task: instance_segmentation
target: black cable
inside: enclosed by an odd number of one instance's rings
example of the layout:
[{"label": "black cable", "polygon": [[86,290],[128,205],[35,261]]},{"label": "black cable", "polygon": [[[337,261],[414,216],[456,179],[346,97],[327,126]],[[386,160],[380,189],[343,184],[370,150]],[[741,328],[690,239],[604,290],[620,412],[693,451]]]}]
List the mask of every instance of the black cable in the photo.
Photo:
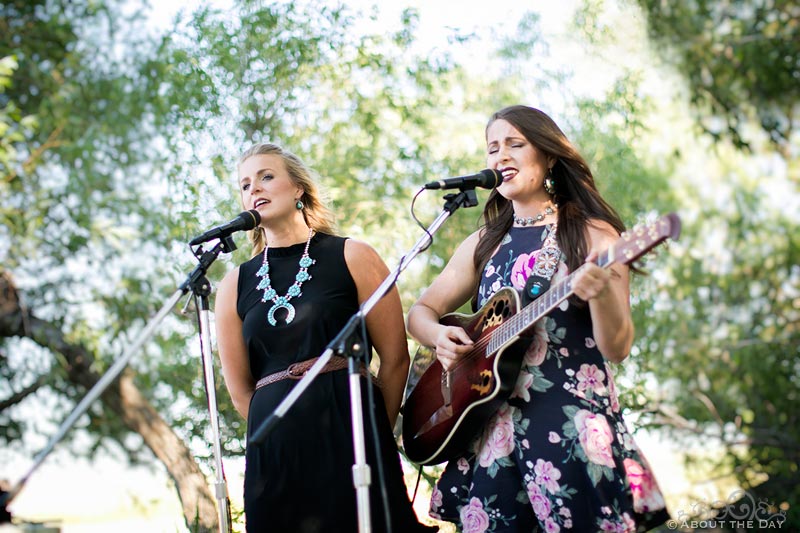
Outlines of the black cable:
[{"label": "black cable", "polygon": [[417,478],[413,495],[411,502],[413,507],[416,498],[422,475],[423,467],[424,466],[420,464],[418,467]]},{"label": "black cable", "polygon": [[433,235],[429,232],[427,227],[418,219],[414,211],[414,206],[416,201],[420,194],[426,190],[425,188],[421,188],[413,197],[411,206],[410,213],[413,219],[423,230],[429,237],[428,242],[424,247],[419,250],[419,254],[420,253],[428,249],[432,245],[433,241]]}]

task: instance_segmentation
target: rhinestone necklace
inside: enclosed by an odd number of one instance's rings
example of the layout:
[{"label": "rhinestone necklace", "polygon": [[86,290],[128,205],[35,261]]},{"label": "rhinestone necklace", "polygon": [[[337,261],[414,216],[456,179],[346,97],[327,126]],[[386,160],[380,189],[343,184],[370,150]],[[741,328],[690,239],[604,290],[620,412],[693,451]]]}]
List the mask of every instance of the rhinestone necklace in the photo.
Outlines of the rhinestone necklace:
[{"label": "rhinestone necklace", "polygon": [[306,272],[316,261],[309,256],[308,251],[313,233],[313,229],[309,229],[309,234],[303,254],[299,262],[299,270],[295,278],[295,282],[290,286],[287,292],[284,296],[279,296],[271,284],[269,273],[268,250],[268,246],[265,245],[263,263],[255,275],[262,278],[257,286],[257,290],[265,290],[262,298],[262,302],[272,301],[274,305],[268,310],[267,319],[271,326],[276,326],[277,322],[275,315],[276,311],[282,308],[287,310],[287,315],[285,319],[286,324],[291,323],[295,316],[295,307],[289,302],[292,298],[302,296],[301,289],[303,283],[313,277]]},{"label": "rhinestone necklace", "polygon": [[518,225],[525,227],[526,226],[532,225],[543,220],[547,216],[555,213],[557,209],[557,205],[555,206],[548,206],[543,212],[538,214],[533,217],[528,217],[524,218],[518,217],[515,213],[513,216],[513,222]]}]

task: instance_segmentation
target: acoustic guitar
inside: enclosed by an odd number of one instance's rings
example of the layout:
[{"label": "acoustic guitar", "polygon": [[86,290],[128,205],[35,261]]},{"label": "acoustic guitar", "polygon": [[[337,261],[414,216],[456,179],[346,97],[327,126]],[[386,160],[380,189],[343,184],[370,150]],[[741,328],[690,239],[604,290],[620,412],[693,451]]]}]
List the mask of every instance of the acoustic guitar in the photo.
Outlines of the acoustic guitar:
[{"label": "acoustic guitar", "polygon": [[[413,387],[403,406],[402,431],[404,449],[408,458],[417,464],[428,465],[444,462],[463,452],[513,390],[531,339],[526,333],[540,319],[573,294],[571,283],[574,277],[574,272],[553,285],[549,290],[523,308],[517,290],[510,287],[500,289],[474,314],[451,313],[440,318],[440,324],[462,327],[474,342],[472,349],[446,372],[427,348],[432,362]],[[672,212],[645,226],[639,226],[624,234],[598,258],[597,264],[605,269],[616,263],[629,264],[669,238],[677,239],[680,232],[680,218]]]}]

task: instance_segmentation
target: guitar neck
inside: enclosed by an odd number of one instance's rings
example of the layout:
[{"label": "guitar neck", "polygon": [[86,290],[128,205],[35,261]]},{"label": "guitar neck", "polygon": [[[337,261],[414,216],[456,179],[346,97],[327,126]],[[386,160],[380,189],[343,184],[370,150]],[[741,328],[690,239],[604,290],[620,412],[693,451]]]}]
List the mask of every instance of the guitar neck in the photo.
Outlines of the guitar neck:
[{"label": "guitar neck", "polygon": [[[647,226],[638,226],[631,231],[623,233],[618,240],[598,256],[596,264],[605,269],[615,263],[629,264],[668,238],[677,239],[680,233],[681,223],[677,214],[671,213],[661,217]],[[573,293],[571,284],[577,271],[570,274],[516,314],[492,332],[487,348],[488,353],[492,353],[522,333]]]},{"label": "guitar neck", "polygon": [[[538,320],[554,309],[563,301],[573,294],[572,283],[577,271],[575,271],[554,285],[545,293],[522,309],[493,332],[487,348],[487,353],[492,353],[509,341],[517,337]],[[601,253],[596,262],[601,268],[607,268],[614,263],[614,251],[613,246]]]}]

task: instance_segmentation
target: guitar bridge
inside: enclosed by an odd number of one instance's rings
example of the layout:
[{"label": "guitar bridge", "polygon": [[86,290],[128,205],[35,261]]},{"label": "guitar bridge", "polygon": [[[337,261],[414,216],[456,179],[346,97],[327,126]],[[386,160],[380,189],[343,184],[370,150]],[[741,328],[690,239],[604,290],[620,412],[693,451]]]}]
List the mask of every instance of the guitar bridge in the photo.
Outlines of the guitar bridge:
[{"label": "guitar bridge", "polygon": [[450,405],[452,400],[451,387],[451,375],[449,371],[443,370],[441,378],[441,389],[443,401],[444,405]]}]

